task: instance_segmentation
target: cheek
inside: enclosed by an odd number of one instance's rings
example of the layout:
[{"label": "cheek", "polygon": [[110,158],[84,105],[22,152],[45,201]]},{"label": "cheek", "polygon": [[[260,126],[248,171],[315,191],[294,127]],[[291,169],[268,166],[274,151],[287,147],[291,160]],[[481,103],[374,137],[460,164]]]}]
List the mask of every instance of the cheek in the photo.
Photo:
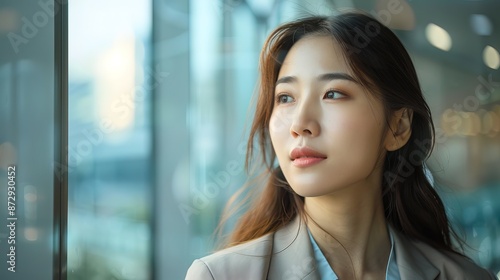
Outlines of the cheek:
[{"label": "cheek", "polygon": [[290,118],[287,118],[285,113],[281,110],[273,113],[269,121],[269,134],[273,148],[277,156],[279,161],[283,160],[284,158],[288,158],[287,143],[289,140],[291,123],[290,122]]},{"label": "cheek", "polygon": [[364,165],[364,163],[370,165],[376,160],[380,146],[382,128],[370,112],[358,112],[355,114],[348,114],[338,115],[335,122],[330,122],[328,132],[329,136],[327,137],[331,143],[333,149],[332,153],[338,155],[344,165],[354,168],[359,165]]},{"label": "cheek", "polygon": [[365,142],[369,142],[373,143],[375,141],[375,137],[378,137],[378,130],[376,124],[372,120],[364,118],[360,118],[359,116],[356,118],[352,118],[342,123],[342,128],[344,135],[349,136],[351,141],[355,141],[356,142],[360,141]]},{"label": "cheek", "polygon": [[369,108],[365,110],[346,110],[341,112],[339,111],[334,113],[327,118],[330,120],[334,120],[327,123],[325,125],[330,127],[330,132],[334,138],[340,137],[351,143],[370,143],[379,142],[382,129],[380,122],[373,114]]},{"label": "cheek", "polygon": [[290,124],[291,116],[286,110],[277,110],[275,109],[272,114],[269,123],[269,129],[271,136],[271,137],[276,136],[282,136],[286,133],[288,133],[291,123]]}]

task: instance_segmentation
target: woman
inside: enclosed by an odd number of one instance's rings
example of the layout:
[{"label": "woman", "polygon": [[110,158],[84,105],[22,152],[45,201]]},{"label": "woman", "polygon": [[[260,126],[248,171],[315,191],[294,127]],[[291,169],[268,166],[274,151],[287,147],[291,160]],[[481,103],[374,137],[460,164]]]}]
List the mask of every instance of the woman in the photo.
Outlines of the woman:
[{"label": "woman", "polygon": [[492,275],[466,258],[453,247],[449,225],[441,199],[429,183],[422,165],[433,148],[434,129],[429,108],[423,97],[414,67],[408,54],[396,36],[386,27],[370,16],[358,13],[347,13],[332,17],[311,17],[286,24],[276,29],[266,41],[261,57],[261,80],[256,112],[248,142],[247,167],[253,152],[256,139],[269,177],[267,184],[254,203],[240,219],[226,249],[193,262],[185,279],[493,279]]}]

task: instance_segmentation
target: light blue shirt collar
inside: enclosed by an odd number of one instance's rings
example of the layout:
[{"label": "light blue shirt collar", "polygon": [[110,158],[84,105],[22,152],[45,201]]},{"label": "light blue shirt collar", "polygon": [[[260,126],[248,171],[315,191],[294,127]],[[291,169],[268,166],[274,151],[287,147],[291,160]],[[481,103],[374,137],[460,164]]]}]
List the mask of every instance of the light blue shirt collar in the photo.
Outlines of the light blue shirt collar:
[{"label": "light blue shirt collar", "polygon": [[[320,277],[321,280],[338,280],[338,278],[334,271],[330,266],[324,255],[317,244],[308,228],[308,233],[313,247],[314,255]],[[400,275],[396,260],[395,244],[393,238],[392,233],[389,229],[389,231],[391,242],[391,249],[386,269],[386,280],[401,280]]]}]

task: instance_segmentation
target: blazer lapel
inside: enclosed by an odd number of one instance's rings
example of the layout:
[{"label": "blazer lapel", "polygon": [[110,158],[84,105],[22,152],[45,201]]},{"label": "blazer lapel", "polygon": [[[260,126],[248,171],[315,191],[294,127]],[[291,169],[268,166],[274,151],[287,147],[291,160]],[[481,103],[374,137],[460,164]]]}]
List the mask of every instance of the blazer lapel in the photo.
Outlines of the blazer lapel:
[{"label": "blazer lapel", "polygon": [[312,246],[310,242],[306,226],[298,214],[293,221],[281,229],[274,234],[273,253],[271,260],[268,277],[268,279],[300,279],[315,280],[319,279],[319,274],[316,268],[316,263],[313,252]]},{"label": "blazer lapel", "polygon": [[389,229],[392,233],[394,239],[396,255],[396,260],[400,274],[402,280],[432,280],[436,279],[440,272],[412,243],[408,238],[399,233],[390,226]]},{"label": "blazer lapel", "polygon": [[[302,219],[297,215],[293,221],[275,233],[270,264],[267,279],[271,280],[278,279],[292,279],[315,280],[319,279],[319,273],[317,269],[312,246],[310,242],[306,226]],[[389,226],[394,239],[396,255],[396,260],[400,274],[402,280],[436,280],[440,272],[419,250],[409,239]]]}]

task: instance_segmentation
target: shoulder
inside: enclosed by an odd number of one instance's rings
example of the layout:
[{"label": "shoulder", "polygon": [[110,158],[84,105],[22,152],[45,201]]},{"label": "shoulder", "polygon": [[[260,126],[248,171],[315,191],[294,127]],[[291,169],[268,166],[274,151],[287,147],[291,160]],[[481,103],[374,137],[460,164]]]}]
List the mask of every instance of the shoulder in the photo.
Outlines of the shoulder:
[{"label": "shoulder", "polygon": [[422,242],[416,241],[412,241],[416,248],[418,248],[423,255],[440,271],[440,277],[444,279],[456,279],[458,274],[465,279],[493,279],[490,273],[483,268],[479,266],[469,259],[465,257],[455,253],[438,250]]},{"label": "shoulder", "polygon": [[186,280],[223,279],[238,279],[241,275],[252,276],[248,279],[262,279],[262,275],[267,272],[273,245],[273,234],[271,233],[261,237],[214,253],[200,259],[195,260],[187,271]]},{"label": "shoulder", "polygon": [[411,242],[414,246],[439,272],[439,279],[495,279],[492,274],[469,259],[465,257],[455,253],[439,250],[436,249],[422,242],[412,240]]}]

